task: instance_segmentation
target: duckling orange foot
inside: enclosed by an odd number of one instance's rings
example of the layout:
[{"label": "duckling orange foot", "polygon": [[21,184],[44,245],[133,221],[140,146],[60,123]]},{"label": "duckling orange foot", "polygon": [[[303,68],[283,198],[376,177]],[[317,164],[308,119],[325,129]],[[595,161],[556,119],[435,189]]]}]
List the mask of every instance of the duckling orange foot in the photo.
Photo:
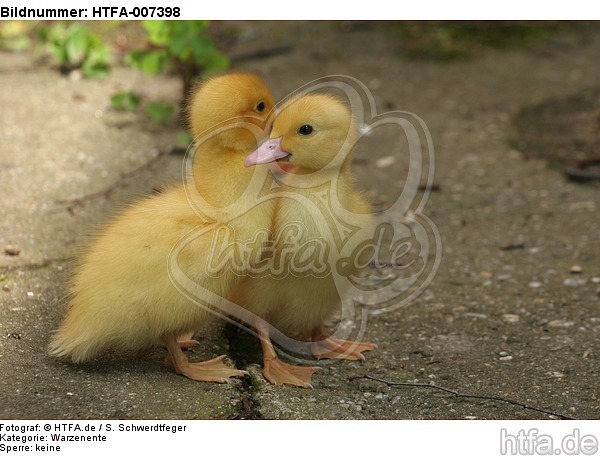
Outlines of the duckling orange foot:
[{"label": "duckling orange foot", "polygon": [[321,368],[317,367],[308,367],[291,365],[283,362],[277,358],[269,360],[265,360],[263,374],[270,383],[277,385],[284,384],[288,384],[311,389],[313,388],[310,382],[313,374]]},{"label": "duckling orange foot", "polygon": [[374,350],[378,346],[373,343],[343,340],[330,337],[323,325],[321,325],[312,331],[312,339],[311,350],[314,356],[317,360],[324,359],[340,359],[366,361],[362,352]]},{"label": "duckling orange foot", "polygon": [[234,377],[247,375],[247,371],[239,370],[229,367],[222,361],[225,355],[221,355],[221,356],[205,362],[190,363],[188,362],[182,365],[174,366],[177,373],[196,381],[223,383],[229,383],[229,378]]},{"label": "duckling orange foot", "polygon": [[317,359],[345,359],[362,361],[366,360],[362,352],[376,349],[377,345],[367,342],[357,342],[350,340],[335,339],[331,336],[326,339],[318,340],[313,340],[311,347],[312,354]]},{"label": "duckling orange foot", "polygon": [[226,365],[223,361],[225,354],[205,362],[190,363],[187,357],[182,351],[178,341],[174,335],[166,335],[161,338],[169,353],[169,357],[165,360],[167,364],[173,366],[177,373],[193,380],[198,381],[222,383],[228,383],[230,377],[243,376],[249,372],[232,368]]}]

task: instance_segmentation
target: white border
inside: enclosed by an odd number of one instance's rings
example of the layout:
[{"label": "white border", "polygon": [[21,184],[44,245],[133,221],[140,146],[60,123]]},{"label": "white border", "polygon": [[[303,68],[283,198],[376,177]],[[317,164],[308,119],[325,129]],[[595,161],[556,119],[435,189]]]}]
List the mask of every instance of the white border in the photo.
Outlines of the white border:
[{"label": "white border", "polygon": [[[592,20],[600,18],[600,8],[599,3],[581,0],[561,1],[529,2],[513,0],[505,0],[501,2],[487,2],[463,0],[448,1],[438,0],[404,2],[389,0],[354,1],[350,0],[341,1],[303,0],[299,2],[284,2],[280,0],[254,0],[200,1],[196,2],[177,0],[155,0],[150,2],[138,0],[122,0],[118,2],[102,0],[64,1],[17,0],[4,2],[2,6],[13,7],[44,8],[85,8],[100,7],[123,7],[130,8],[148,6],[178,7],[182,10],[179,19],[240,20],[419,20]],[[126,20],[121,16],[112,19]],[[86,20],[93,20],[90,13]],[[130,16],[129,20],[136,20]]]}]

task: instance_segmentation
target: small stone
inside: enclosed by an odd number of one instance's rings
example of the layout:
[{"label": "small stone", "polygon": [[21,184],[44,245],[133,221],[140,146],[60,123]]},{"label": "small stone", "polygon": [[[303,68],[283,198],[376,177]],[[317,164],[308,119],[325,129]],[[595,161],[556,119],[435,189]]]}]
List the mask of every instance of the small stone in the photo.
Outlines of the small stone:
[{"label": "small stone", "polygon": [[520,319],[519,315],[513,314],[503,314],[502,316],[502,320],[507,323],[512,323],[510,324],[518,323]]},{"label": "small stone", "polygon": [[11,245],[7,245],[4,249],[4,253],[9,256],[18,256],[20,253],[20,248],[16,247],[18,246]]},{"label": "small stone", "polygon": [[10,292],[11,290],[10,286],[6,284],[4,284],[2,288],[2,290],[6,292]]},{"label": "small stone", "polygon": [[564,376],[564,374],[560,372],[556,371],[552,372],[550,372],[549,375],[554,378],[563,378]]},{"label": "small stone", "polygon": [[386,156],[380,158],[376,160],[376,166],[379,168],[383,168],[387,167],[391,165],[395,162],[395,157],[393,156]]},{"label": "small stone", "polygon": [[504,351],[502,351],[497,354],[502,357],[504,356],[507,356],[508,354],[508,352]]},{"label": "small stone", "polygon": [[503,244],[500,247],[501,250],[512,250],[521,249],[525,248],[525,243],[521,240],[517,240],[515,241]]},{"label": "small stone", "polygon": [[30,291],[28,291],[27,294],[28,297],[34,297],[34,293]]},{"label": "small stone", "polygon": [[383,399],[384,397],[385,396],[381,393],[379,393],[375,395],[375,399]]},{"label": "small stone", "polygon": [[574,278],[568,278],[563,281],[563,285],[571,287],[576,287],[584,285],[587,283],[587,279],[583,278],[578,278],[572,277]]},{"label": "small stone", "polygon": [[465,317],[479,319],[487,319],[488,317],[487,315],[479,313],[470,312],[466,312],[462,315]]},{"label": "small stone", "polygon": [[570,273],[577,274],[579,274],[583,272],[583,270],[581,266],[577,265],[573,265],[570,269]]},{"label": "small stone", "polygon": [[592,279],[591,277],[591,282],[595,284],[599,284],[600,282],[600,277],[593,277]]},{"label": "small stone", "polygon": [[533,281],[528,284],[528,286],[531,288],[540,288],[542,285],[542,283],[538,281]]},{"label": "small stone", "polygon": [[365,398],[369,398],[372,394],[373,393],[367,392],[366,391],[363,395]]},{"label": "small stone", "polygon": [[501,361],[511,361],[513,358],[513,356],[509,355],[505,355],[507,356],[502,356],[498,359]]},{"label": "small stone", "polygon": [[570,327],[574,325],[574,321],[560,320],[554,320],[549,322],[548,321],[548,326],[551,327],[563,328]]},{"label": "small stone", "polygon": [[422,296],[422,299],[425,301],[429,301],[433,300],[435,296],[433,292],[429,290],[425,290],[425,291]]},{"label": "small stone", "polygon": [[71,71],[68,76],[71,81],[77,81],[81,79],[82,77],[82,73],[80,70],[76,69],[76,70]]}]

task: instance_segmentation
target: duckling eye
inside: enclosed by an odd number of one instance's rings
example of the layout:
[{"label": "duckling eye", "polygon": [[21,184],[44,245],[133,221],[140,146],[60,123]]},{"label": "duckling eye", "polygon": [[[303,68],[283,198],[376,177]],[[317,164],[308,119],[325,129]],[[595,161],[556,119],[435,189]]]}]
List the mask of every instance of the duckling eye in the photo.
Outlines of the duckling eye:
[{"label": "duckling eye", "polygon": [[256,109],[257,111],[262,113],[263,112],[265,108],[265,104],[264,101],[262,101],[257,104]]},{"label": "duckling eye", "polygon": [[313,127],[310,125],[306,124],[301,126],[298,131],[299,134],[304,136],[309,135],[313,132]]}]

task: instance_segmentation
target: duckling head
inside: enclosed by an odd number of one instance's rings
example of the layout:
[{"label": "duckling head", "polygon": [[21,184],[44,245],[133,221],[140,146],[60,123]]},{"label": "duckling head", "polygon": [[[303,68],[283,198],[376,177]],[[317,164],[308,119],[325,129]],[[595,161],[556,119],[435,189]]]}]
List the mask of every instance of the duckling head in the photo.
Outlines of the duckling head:
[{"label": "duckling head", "polygon": [[[268,88],[261,78],[256,75],[247,73],[231,73],[208,79],[199,85],[193,94],[188,110],[189,123],[195,139],[210,138],[211,144],[215,145],[220,148],[231,149],[246,152],[256,147],[257,142],[265,136],[275,104]],[[259,128],[252,128],[253,125]]]},{"label": "duckling head", "polygon": [[348,153],[344,151],[344,147],[349,149],[354,143],[358,135],[357,123],[353,120],[350,109],[336,97],[326,94],[311,94],[301,97],[292,99],[285,103],[278,112],[275,117],[269,139],[250,155],[246,158],[245,165],[249,166],[276,161],[290,164],[309,172],[313,172],[328,167],[335,169],[340,168],[347,159]]}]

